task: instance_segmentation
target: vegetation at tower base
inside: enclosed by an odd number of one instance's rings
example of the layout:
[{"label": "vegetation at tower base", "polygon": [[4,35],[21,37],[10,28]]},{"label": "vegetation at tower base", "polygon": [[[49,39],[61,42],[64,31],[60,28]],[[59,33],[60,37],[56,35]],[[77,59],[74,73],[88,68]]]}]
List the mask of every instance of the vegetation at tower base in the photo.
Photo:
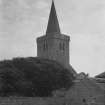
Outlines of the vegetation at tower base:
[{"label": "vegetation at tower base", "polygon": [[9,60],[1,61],[0,64],[0,96],[4,97],[7,96],[17,96],[34,97],[43,97],[52,96],[52,91],[59,89],[64,88],[68,89],[72,84],[74,82],[72,82],[74,78],[72,74],[66,69],[61,66],[61,65],[54,61],[51,61],[49,60],[36,57],[37,58],[29,57],[27,58],[14,58],[13,60]]},{"label": "vegetation at tower base", "polygon": [[105,72],[104,72],[100,74],[95,76],[97,78],[104,78],[105,80]]}]

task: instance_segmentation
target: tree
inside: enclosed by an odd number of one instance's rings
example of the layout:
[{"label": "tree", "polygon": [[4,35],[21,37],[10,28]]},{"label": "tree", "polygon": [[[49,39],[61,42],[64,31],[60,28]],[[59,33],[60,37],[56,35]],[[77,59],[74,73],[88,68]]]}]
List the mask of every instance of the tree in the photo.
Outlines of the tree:
[{"label": "tree", "polygon": [[69,71],[59,64],[57,62],[48,60],[47,59],[35,58],[30,57],[28,58],[16,58],[12,60],[8,61],[2,61],[0,64],[0,81],[2,81],[0,89],[1,96],[8,96],[12,95],[21,96],[33,97],[38,96],[43,97],[50,96],[52,95],[52,91],[57,90],[61,88],[65,88],[68,89],[72,84],[72,80],[74,79],[73,75]]}]

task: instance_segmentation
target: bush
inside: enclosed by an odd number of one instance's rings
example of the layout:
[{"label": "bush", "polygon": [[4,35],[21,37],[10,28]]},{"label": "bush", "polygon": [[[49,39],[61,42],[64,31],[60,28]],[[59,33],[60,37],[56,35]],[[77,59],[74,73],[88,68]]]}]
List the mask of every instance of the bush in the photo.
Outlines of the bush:
[{"label": "bush", "polygon": [[98,78],[102,78],[105,79],[105,72],[104,72],[100,74],[94,77]]},{"label": "bush", "polygon": [[3,96],[9,96],[13,95],[18,96],[36,97],[43,97],[50,96],[52,95],[52,91],[62,88],[66,88],[67,89],[72,85],[72,81],[74,78],[72,74],[66,69],[59,64],[57,62],[44,59],[38,58],[34,58],[31,57],[27,58],[16,58],[12,60],[8,60],[2,61],[0,63],[0,80],[1,84],[0,89],[0,95]]}]

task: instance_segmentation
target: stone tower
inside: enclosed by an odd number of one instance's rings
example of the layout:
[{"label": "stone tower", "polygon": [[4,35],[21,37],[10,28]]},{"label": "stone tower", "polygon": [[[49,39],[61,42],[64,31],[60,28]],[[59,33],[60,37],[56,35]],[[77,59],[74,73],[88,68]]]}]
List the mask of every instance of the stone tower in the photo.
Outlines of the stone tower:
[{"label": "stone tower", "polygon": [[47,28],[46,33],[44,36],[37,38],[37,56],[43,58],[57,61],[58,62],[61,64],[66,68],[70,68],[69,61],[69,45],[70,37],[63,34],[61,34],[61,33],[58,20],[55,7],[54,5],[54,1],[52,1],[52,4],[50,14]]}]

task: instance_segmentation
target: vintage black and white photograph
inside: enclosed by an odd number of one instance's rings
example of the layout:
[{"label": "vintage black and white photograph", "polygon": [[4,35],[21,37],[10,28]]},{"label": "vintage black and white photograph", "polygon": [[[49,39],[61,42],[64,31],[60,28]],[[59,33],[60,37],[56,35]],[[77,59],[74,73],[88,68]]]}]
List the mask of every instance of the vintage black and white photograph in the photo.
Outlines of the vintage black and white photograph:
[{"label": "vintage black and white photograph", "polygon": [[0,0],[0,105],[105,105],[105,0]]}]

